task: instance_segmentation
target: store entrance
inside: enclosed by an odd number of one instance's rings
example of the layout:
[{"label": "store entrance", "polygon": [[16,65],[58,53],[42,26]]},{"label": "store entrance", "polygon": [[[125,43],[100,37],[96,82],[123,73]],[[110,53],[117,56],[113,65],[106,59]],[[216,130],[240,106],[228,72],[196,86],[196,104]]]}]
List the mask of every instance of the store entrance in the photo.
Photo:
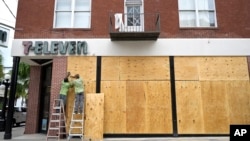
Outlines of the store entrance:
[{"label": "store entrance", "polygon": [[41,76],[41,82],[40,101],[40,109],[41,111],[39,117],[39,130],[37,130],[41,133],[47,133],[48,126],[49,114],[50,99],[51,87],[52,69],[52,63],[51,63],[42,67]]}]

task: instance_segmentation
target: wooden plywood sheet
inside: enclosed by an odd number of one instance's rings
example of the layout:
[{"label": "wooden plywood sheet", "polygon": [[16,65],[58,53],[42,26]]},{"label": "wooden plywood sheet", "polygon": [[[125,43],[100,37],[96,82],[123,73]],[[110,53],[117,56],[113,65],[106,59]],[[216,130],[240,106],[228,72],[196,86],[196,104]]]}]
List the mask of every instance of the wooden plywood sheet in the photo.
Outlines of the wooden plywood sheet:
[{"label": "wooden plywood sheet", "polygon": [[105,93],[104,100],[105,98],[105,104],[104,109],[105,113],[104,118],[104,133],[126,133],[126,82],[124,81],[102,81],[101,86],[102,84],[101,91],[103,93]]},{"label": "wooden plywood sheet", "polygon": [[176,90],[177,108],[178,128],[178,133],[183,134],[197,134],[204,133],[203,109],[202,108],[201,89],[200,82],[198,81],[177,81],[176,84]]},{"label": "wooden plywood sheet", "polygon": [[100,76],[102,76],[101,80],[119,80],[120,67],[119,64],[119,57],[102,57],[102,73],[101,71],[102,75]]},{"label": "wooden plywood sheet", "polygon": [[71,75],[79,74],[85,81],[95,81],[96,77],[96,57],[85,57],[77,56],[68,57],[68,59],[67,70],[71,72]]},{"label": "wooden plywood sheet", "polygon": [[169,58],[167,57],[120,57],[120,80],[169,80]]},{"label": "wooden plywood sheet", "polygon": [[250,124],[250,85],[249,81],[228,81],[226,87],[229,103],[230,122],[230,124]]},{"label": "wooden plywood sheet", "polygon": [[145,83],[146,105],[145,118],[145,122],[146,126],[145,133],[154,134],[160,134],[158,133],[168,134],[172,133],[172,116],[171,103],[170,86],[170,82],[168,81],[148,81],[146,82]]},{"label": "wooden plywood sheet", "polygon": [[178,80],[198,80],[199,78],[199,72],[198,74],[199,69],[198,67],[199,57],[176,57],[174,58],[175,72],[175,79]]},{"label": "wooden plywood sheet", "polygon": [[249,80],[249,75],[248,71],[247,58],[245,57],[200,57],[199,66],[200,71],[199,72],[199,76],[200,80]]},{"label": "wooden plywood sheet", "polygon": [[204,127],[205,133],[210,134],[228,134],[229,130],[229,116],[228,97],[226,93],[226,85],[224,81],[202,81],[201,84],[201,88],[203,107],[204,123]]},{"label": "wooden plywood sheet", "polygon": [[127,122],[126,120],[127,133],[144,133],[146,125],[145,124],[145,119],[146,101],[146,97],[144,89],[145,85],[143,81],[128,81],[127,84],[126,102],[126,106],[127,112],[126,116]]},{"label": "wooden plywood sheet", "polygon": [[104,94],[102,93],[96,94],[92,93],[94,94],[86,94],[86,118],[84,126],[85,126],[84,129],[85,138],[88,138],[92,140],[103,140],[103,131],[104,113]]}]

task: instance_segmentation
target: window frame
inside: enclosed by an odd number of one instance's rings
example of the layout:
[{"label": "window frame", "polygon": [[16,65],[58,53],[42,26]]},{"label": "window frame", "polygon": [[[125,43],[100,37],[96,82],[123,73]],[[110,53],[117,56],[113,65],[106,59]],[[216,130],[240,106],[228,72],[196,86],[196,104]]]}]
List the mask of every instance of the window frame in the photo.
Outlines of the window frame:
[{"label": "window frame", "polygon": [[[182,28],[213,28],[211,29],[216,28],[218,27],[217,20],[216,11],[215,0],[211,0],[213,1],[213,5],[212,9],[209,8],[205,10],[206,9],[199,9],[198,1],[200,0],[194,0],[194,9],[180,9],[180,0],[178,0],[178,7],[179,23],[179,27]],[[180,13],[182,12],[194,12],[195,18],[194,16],[195,24],[194,26],[181,26],[181,20]],[[214,21],[214,25],[212,27],[210,23],[210,26],[202,26],[200,23],[200,16],[202,12],[207,12],[209,14],[211,12],[213,12],[213,16],[214,16],[212,20]],[[209,22],[211,21],[209,18]]]},{"label": "window frame", "polygon": [[[91,23],[92,7],[92,0],[89,0],[89,10],[78,10],[75,8],[75,4],[76,0],[70,0],[70,5],[71,3],[70,8],[72,9],[68,10],[57,10],[57,5],[59,0],[55,0],[54,6],[54,10],[53,25],[53,29],[90,29],[91,27]],[[81,27],[75,27],[75,17],[76,13],[80,13],[79,12],[87,13],[89,14],[88,25],[89,26]],[[58,20],[57,18],[57,14],[61,12],[66,12],[70,13],[70,24],[69,26],[61,27],[61,26],[59,27],[56,25]]]},{"label": "window frame", "polygon": [[[139,32],[143,32],[144,30],[144,0],[141,0],[141,4],[126,4],[129,2],[126,0],[124,0],[124,23],[126,24],[124,24],[126,28],[127,31]],[[129,17],[127,12],[128,10],[129,5],[130,6],[139,6],[140,12],[140,25],[138,26],[132,26],[128,25],[128,19]]]}]

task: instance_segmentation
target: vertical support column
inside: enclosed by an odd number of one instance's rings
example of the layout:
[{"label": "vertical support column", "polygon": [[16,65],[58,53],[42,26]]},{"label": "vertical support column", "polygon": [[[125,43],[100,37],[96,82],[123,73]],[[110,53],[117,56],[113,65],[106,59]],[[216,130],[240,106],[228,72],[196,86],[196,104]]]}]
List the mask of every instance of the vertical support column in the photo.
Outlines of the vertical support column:
[{"label": "vertical support column", "polygon": [[100,93],[101,85],[101,65],[102,57],[101,56],[97,56],[97,61],[96,76],[96,93]]},{"label": "vertical support column", "polygon": [[170,67],[170,75],[171,91],[172,107],[172,114],[173,130],[173,136],[178,136],[178,131],[177,116],[176,101],[176,95],[175,80],[175,75],[174,60],[174,56],[170,56],[169,60],[170,62],[169,61]]},{"label": "vertical support column", "polygon": [[26,122],[25,131],[25,133],[32,134],[32,133],[36,133],[38,130],[39,125],[38,120],[39,122],[40,104],[40,87],[41,71],[41,67],[39,66],[31,66],[30,69],[30,79],[28,95],[28,103],[27,108],[28,108],[26,117],[26,121],[30,121],[28,122]]},{"label": "vertical support column", "polygon": [[20,57],[13,57],[13,67],[11,79],[11,86],[9,99],[8,110],[6,125],[4,137],[4,139],[11,139],[12,137],[12,122],[14,110],[14,104],[16,89],[16,85],[18,73],[18,69],[20,60]]}]

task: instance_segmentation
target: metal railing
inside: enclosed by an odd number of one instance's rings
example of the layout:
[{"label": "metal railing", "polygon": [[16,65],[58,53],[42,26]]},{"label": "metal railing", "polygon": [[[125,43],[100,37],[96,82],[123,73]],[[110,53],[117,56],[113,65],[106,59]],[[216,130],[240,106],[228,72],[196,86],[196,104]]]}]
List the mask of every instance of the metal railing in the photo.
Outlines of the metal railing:
[{"label": "metal railing", "polygon": [[110,20],[109,25],[110,33],[120,33],[127,32],[125,33],[131,32],[129,33],[144,32],[160,32],[160,17],[159,13],[144,13],[136,14],[118,13],[110,13]]}]

